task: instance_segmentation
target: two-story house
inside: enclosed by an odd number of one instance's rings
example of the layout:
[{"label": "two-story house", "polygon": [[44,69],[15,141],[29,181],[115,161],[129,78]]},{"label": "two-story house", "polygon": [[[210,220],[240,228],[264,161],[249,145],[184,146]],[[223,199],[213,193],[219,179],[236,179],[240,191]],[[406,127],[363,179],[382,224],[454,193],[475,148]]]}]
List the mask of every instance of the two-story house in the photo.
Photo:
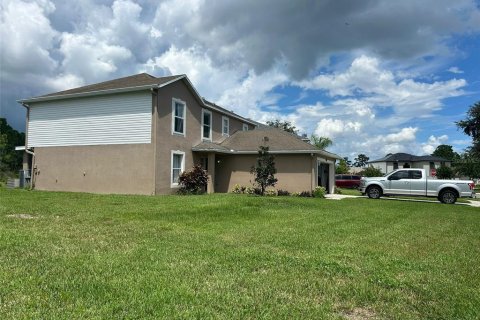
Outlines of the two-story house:
[{"label": "two-story house", "polygon": [[278,188],[293,191],[311,190],[320,183],[333,192],[334,178],[334,163],[338,156],[316,148],[297,137],[280,130],[268,128],[254,121],[240,116],[202,98],[185,75],[156,77],[144,73],[19,101],[27,110],[27,122],[24,169],[31,169],[33,187],[42,190],[73,191],[104,193],[149,194],[168,194],[177,191],[179,174],[198,163],[207,170],[209,177],[208,192],[228,192],[235,184],[252,185],[253,177],[250,173],[260,145],[267,145],[276,157]]}]

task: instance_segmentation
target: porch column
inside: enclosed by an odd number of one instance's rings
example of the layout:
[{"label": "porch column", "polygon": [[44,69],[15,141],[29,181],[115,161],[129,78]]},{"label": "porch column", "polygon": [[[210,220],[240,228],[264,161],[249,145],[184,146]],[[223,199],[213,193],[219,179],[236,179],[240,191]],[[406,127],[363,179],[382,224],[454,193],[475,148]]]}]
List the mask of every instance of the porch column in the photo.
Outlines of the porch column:
[{"label": "porch column", "polygon": [[332,194],[334,193],[335,183],[335,160],[333,160],[333,163],[329,163],[329,187],[328,185],[329,190],[328,190],[330,194]]},{"label": "porch column", "polygon": [[215,154],[213,153],[209,153],[208,156],[208,168],[207,172],[208,178],[207,189],[207,193],[213,193],[215,192],[214,188],[215,180],[215,164],[216,166],[215,159]]}]

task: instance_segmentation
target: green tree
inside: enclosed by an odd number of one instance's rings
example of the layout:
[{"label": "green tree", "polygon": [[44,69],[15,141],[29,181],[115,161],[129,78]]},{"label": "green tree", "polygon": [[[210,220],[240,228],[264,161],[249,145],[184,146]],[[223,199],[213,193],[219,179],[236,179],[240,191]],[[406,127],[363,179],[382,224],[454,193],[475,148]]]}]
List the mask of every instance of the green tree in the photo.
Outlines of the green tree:
[{"label": "green tree", "polygon": [[342,158],[336,166],[335,171],[336,174],[345,174],[349,172],[349,167],[346,159],[348,159],[349,158],[344,158],[343,160]]},{"label": "green tree", "polygon": [[352,164],[356,167],[365,167],[368,161],[369,161],[369,157],[368,157],[364,154],[359,154],[354,160],[354,164]]},{"label": "green tree", "polygon": [[446,166],[442,166],[437,169],[436,170],[436,175],[438,179],[452,179],[454,175],[454,172],[451,167]]},{"label": "green tree", "polygon": [[441,144],[443,145],[439,145],[431,155],[434,156],[441,157],[452,161],[456,160],[460,158],[459,154],[453,151],[453,147],[450,145]]},{"label": "green tree", "polygon": [[15,146],[24,145],[25,143],[25,134],[17,131],[12,128],[7,122],[5,118],[0,118],[0,169],[4,172],[8,171],[13,172],[20,169],[22,165],[23,153],[15,150]]},{"label": "green tree", "polygon": [[363,170],[360,174],[366,177],[379,177],[383,176],[383,174],[381,170],[377,168],[372,166],[369,166]]},{"label": "green tree", "polygon": [[326,137],[321,137],[315,134],[312,134],[310,138],[310,143],[320,149],[324,150],[333,144],[333,142],[330,138]]},{"label": "green tree", "polygon": [[266,122],[268,126],[274,127],[285,131],[290,133],[297,134],[298,131],[295,126],[292,125],[291,122],[287,121],[282,121],[278,119],[275,120]]},{"label": "green tree", "polygon": [[480,162],[478,157],[469,152],[465,152],[460,159],[454,162],[455,169],[457,173],[463,176],[469,177],[471,179],[480,178]]},{"label": "green tree", "polygon": [[267,187],[271,186],[274,187],[278,180],[274,176],[277,171],[275,167],[274,156],[269,153],[269,147],[263,146],[259,147],[258,155],[255,166],[251,168],[251,172],[254,176],[255,183],[256,183],[260,190],[260,194],[263,196]]},{"label": "green tree", "polygon": [[456,122],[457,127],[463,130],[464,133],[472,138],[473,142],[471,147],[467,151],[479,159],[480,157],[480,101],[469,107],[467,114],[467,119]]}]

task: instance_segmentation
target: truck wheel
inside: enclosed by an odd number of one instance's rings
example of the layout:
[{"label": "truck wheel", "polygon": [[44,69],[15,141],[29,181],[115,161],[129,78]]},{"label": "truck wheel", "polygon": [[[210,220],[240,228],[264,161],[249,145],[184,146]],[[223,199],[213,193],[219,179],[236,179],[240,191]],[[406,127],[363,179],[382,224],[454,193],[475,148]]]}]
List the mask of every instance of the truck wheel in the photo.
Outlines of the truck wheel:
[{"label": "truck wheel", "polygon": [[382,191],[380,187],[376,186],[372,186],[367,189],[367,194],[369,198],[374,199],[378,199],[381,197],[382,193]]},{"label": "truck wheel", "polygon": [[443,190],[439,195],[439,199],[442,203],[447,204],[453,204],[455,203],[457,199],[457,195],[455,191],[451,190]]}]

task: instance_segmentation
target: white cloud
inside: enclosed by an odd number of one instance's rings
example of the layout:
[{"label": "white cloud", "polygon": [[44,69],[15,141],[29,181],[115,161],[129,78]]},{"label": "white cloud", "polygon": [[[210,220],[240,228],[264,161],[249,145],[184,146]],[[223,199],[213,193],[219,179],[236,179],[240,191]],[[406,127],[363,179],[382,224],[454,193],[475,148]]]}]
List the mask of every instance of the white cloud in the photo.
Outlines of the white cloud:
[{"label": "white cloud", "polygon": [[448,71],[455,74],[462,74],[465,72],[457,67],[453,66],[454,67],[450,67],[447,71]]},{"label": "white cloud", "polygon": [[0,68],[0,72],[8,74],[9,79],[21,77],[25,74],[47,74],[53,71],[58,64],[56,60],[51,57],[50,52],[54,46],[58,32],[52,28],[48,16],[55,8],[54,4],[49,1],[28,2],[20,1],[2,1],[0,4],[0,37],[1,41],[0,52],[1,59]]},{"label": "white cloud", "polygon": [[439,145],[444,144],[448,140],[448,136],[444,135],[437,137],[433,135],[431,135],[426,142],[422,143],[422,151],[426,154],[432,154]]}]

